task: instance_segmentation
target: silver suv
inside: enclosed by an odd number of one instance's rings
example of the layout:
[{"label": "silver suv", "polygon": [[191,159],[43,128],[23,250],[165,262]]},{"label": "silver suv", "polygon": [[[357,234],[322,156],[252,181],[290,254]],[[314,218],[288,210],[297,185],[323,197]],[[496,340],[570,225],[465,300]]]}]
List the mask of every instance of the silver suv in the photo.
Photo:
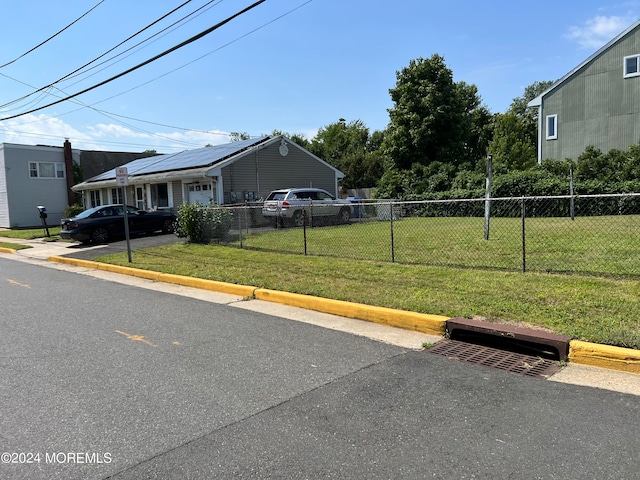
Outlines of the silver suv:
[{"label": "silver suv", "polygon": [[272,219],[275,226],[288,224],[300,227],[304,225],[304,211],[306,211],[308,225],[320,223],[348,223],[352,215],[352,204],[346,200],[336,199],[326,191],[318,188],[290,188],[272,191],[265,201],[262,210],[263,217]]}]

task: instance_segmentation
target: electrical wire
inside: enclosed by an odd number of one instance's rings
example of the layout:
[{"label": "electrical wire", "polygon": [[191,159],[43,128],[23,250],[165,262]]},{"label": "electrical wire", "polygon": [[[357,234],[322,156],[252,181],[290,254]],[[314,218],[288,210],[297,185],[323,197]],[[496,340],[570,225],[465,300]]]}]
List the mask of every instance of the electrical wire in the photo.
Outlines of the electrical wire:
[{"label": "electrical wire", "polygon": [[[50,118],[58,118],[76,112],[85,108],[89,108],[109,118],[115,117],[124,118],[135,121],[184,131],[211,135],[230,136],[230,133],[204,131],[160,123],[127,116],[105,111],[95,108],[95,105],[107,101],[141,87],[166,76],[208,56],[273,23],[301,8],[313,0],[308,0],[303,3],[279,16],[219,47],[166,73],[125,91],[92,104],[93,105],[87,105],[82,102],[75,101],[81,107],[52,117]],[[106,144],[139,145],[121,142],[114,142],[102,141],[98,143]],[[137,130],[154,137],[154,134],[138,128]],[[21,123],[20,125],[27,125],[30,123],[37,123],[42,120],[35,120],[37,121]],[[166,146],[159,148],[171,149],[179,148]],[[27,86],[34,88],[27,84],[18,80],[12,79]],[[15,132],[29,135],[29,133],[12,130]],[[123,125],[130,126],[126,123],[114,120]],[[175,142],[174,138],[162,138]],[[250,135],[251,138],[261,136],[259,135]],[[57,136],[51,136],[55,138],[60,138]],[[0,73],[1,76],[7,76]]]},{"label": "electrical wire", "polygon": [[[193,0],[186,0],[185,2],[170,11],[146,26],[145,27],[92,60],[71,72],[49,84],[39,88],[32,92],[10,102],[0,105],[0,109],[21,101],[37,93],[53,86],[79,72],[124,44],[145,31],[172,14]],[[107,61],[117,57],[116,55]],[[188,16],[180,20],[181,21],[188,17]],[[210,3],[216,0],[211,0]]]},{"label": "electrical wire", "polygon": [[43,106],[18,114],[2,118],[0,121],[4,121],[35,112],[66,101],[95,89],[111,82],[161,58],[175,51],[200,39],[221,27],[241,15],[265,2],[267,0],[259,0],[251,5],[209,28],[173,47],[125,71],[99,83],[85,89],[76,93]]},{"label": "electrical wire", "polygon": [[106,0],[100,0],[98,3],[86,12],[71,23],[56,33],[21,55],[10,61],[2,65],[0,65],[0,69],[5,67],[14,63],[21,58],[22,58],[35,50],[48,42],[69,28],[83,18],[105,1]]}]

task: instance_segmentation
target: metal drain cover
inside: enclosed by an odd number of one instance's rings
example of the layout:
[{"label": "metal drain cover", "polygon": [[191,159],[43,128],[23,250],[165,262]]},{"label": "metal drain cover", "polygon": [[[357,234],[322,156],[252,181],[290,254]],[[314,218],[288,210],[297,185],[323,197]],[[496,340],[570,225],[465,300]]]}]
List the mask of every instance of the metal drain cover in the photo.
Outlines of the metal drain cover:
[{"label": "metal drain cover", "polygon": [[426,352],[469,363],[506,371],[530,377],[547,379],[562,368],[556,361],[536,357],[454,340],[443,340],[426,350]]}]

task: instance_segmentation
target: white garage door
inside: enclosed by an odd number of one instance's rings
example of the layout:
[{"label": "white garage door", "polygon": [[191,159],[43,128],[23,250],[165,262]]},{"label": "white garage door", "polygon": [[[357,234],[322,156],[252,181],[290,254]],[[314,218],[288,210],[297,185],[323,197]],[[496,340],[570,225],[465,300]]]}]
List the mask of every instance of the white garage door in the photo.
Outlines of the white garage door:
[{"label": "white garage door", "polygon": [[199,203],[203,205],[209,205],[210,200],[214,198],[214,191],[211,185],[206,184],[202,185],[197,184],[193,184],[188,186],[188,199],[189,203]]}]

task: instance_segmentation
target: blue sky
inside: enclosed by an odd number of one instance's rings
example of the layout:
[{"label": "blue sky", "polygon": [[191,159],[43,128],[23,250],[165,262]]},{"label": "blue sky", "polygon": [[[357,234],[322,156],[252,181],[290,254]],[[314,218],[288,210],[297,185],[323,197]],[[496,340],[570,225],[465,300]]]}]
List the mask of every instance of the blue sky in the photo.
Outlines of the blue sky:
[{"label": "blue sky", "polygon": [[[140,151],[152,149],[165,153],[229,142],[229,132],[245,132],[256,137],[276,129],[312,138],[318,129],[341,119],[362,121],[372,130],[383,130],[388,123],[389,89],[395,87],[396,73],[413,59],[441,54],[457,80],[476,85],[485,105],[493,112],[503,112],[532,82],[559,78],[640,17],[640,0],[628,1],[557,0],[540,2],[453,0],[433,3],[425,0],[268,0],[203,38],[129,74],[68,101],[16,118],[0,121],[0,142],[59,145],[68,137],[74,148],[119,151]],[[143,62],[201,32],[252,4],[254,0],[214,0],[191,20],[90,71],[61,82],[35,95],[34,90],[49,85],[99,56],[181,4],[186,0],[61,0],[32,0],[17,2],[3,12],[0,66],[0,89],[0,120],[43,106],[97,84]],[[209,2],[193,0],[161,22],[99,60],[104,61],[165,28]],[[95,7],[91,12],[51,40],[26,55],[19,57]]]}]

